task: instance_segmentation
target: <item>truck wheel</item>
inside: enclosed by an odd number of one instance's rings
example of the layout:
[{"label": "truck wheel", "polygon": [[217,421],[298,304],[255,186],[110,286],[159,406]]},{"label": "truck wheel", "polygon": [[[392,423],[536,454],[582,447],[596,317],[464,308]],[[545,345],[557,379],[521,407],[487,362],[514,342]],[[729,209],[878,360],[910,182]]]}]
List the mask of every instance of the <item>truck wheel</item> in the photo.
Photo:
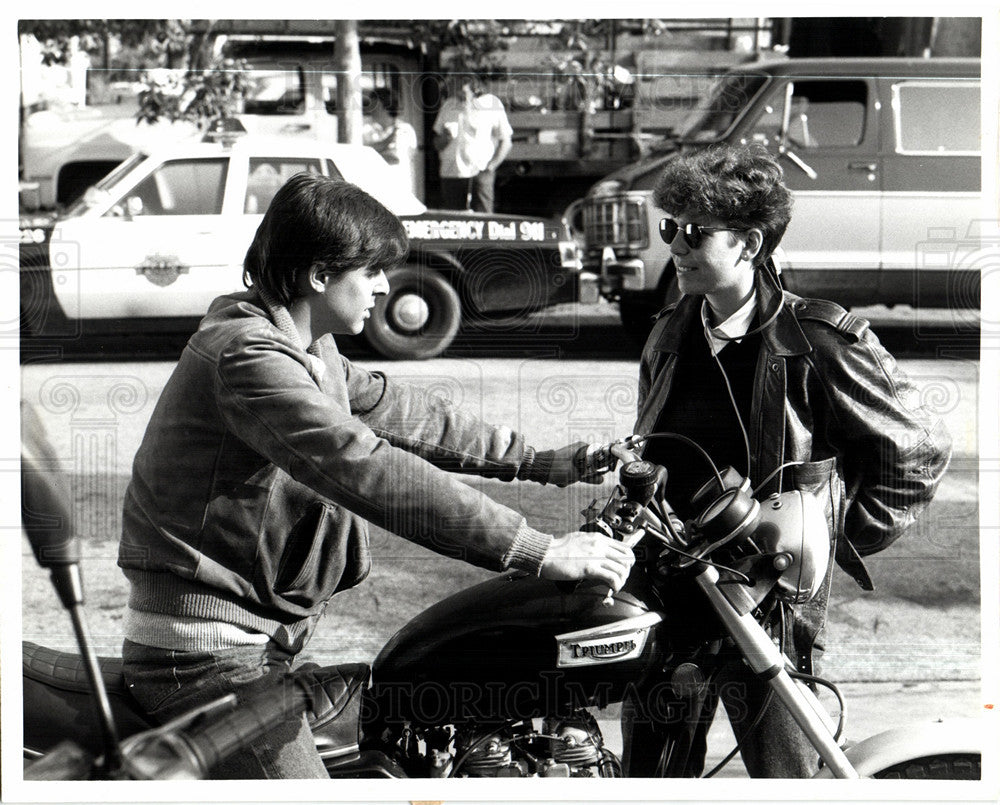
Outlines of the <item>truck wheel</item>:
[{"label": "truck wheel", "polygon": [[388,294],[379,298],[363,331],[366,342],[382,356],[393,359],[424,359],[438,356],[451,345],[458,331],[461,320],[461,305],[457,292],[440,273],[432,269],[405,266],[386,273],[390,287]]},{"label": "truck wheel", "polygon": [[924,757],[905,761],[873,774],[872,778],[881,779],[930,780],[981,780],[981,756],[977,754],[948,754]]}]

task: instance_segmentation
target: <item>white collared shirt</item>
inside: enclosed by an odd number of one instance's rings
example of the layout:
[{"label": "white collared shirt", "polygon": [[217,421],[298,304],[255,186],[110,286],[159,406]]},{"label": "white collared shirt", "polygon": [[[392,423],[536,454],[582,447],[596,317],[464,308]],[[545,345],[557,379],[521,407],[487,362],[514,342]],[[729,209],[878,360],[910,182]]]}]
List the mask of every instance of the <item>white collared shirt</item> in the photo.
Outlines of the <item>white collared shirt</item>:
[{"label": "white collared shirt", "polygon": [[713,355],[718,355],[731,339],[739,342],[742,336],[746,335],[754,318],[756,311],[757,293],[755,289],[747,301],[724,321],[716,327],[711,326],[710,310],[707,300],[703,300],[701,315],[704,331]]}]

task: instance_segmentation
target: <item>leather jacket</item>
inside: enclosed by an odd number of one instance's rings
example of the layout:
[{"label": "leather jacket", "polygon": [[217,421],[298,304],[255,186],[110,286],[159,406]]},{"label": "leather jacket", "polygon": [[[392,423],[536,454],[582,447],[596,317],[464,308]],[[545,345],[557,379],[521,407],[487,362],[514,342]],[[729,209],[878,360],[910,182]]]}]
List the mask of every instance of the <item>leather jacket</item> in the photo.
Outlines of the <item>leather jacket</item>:
[{"label": "leather jacket", "polygon": [[134,460],[132,479],[126,491],[118,562],[131,582],[130,610],[228,623],[266,634],[290,648],[301,647],[332,594],[361,582],[370,568],[367,521],[435,550],[496,571],[511,567],[537,571],[551,538],[527,527],[521,514],[497,503],[441,469],[509,480],[526,477],[536,455],[517,432],[489,425],[418,389],[356,366],[340,355],[332,337],[326,335],[305,351],[287,309],[250,291],[217,299],[184,350],[159,399]]},{"label": "leather jacket", "polygon": [[[748,424],[751,458],[751,482],[757,492],[776,491],[779,484],[818,493],[826,506],[836,562],[866,590],[874,587],[860,557],[883,550],[902,534],[932,498],[949,461],[952,443],[939,418],[920,406],[918,392],[864,321],[832,302],[800,298],[765,281],[760,270],[756,279],[759,321],[767,322],[781,304],[776,316],[764,327],[754,380],[751,420]],[[660,315],[644,348],[640,368],[638,415],[634,433],[651,432],[669,395],[682,336],[691,327],[700,327],[701,297],[685,297]],[[785,462],[803,462],[776,474],[763,490],[756,486]]]}]

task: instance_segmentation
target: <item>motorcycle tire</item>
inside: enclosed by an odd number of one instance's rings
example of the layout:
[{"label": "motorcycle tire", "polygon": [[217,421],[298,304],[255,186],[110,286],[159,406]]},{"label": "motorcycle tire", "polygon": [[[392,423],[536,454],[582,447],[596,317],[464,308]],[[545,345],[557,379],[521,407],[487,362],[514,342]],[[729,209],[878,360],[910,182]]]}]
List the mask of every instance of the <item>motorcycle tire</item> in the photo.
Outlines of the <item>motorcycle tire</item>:
[{"label": "motorcycle tire", "polygon": [[981,780],[981,756],[977,754],[944,754],[912,759],[897,764],[874,773],[872,777],[876,779],[920,780]]}]

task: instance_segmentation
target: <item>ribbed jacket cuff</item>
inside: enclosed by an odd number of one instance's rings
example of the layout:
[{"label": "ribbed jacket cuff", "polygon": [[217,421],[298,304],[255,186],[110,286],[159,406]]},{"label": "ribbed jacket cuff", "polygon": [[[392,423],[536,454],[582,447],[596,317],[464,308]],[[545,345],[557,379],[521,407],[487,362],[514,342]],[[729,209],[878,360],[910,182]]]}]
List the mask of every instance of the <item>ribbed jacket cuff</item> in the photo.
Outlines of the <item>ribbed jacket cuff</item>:
[{"label": "ribbed jacket cuff", "polygon": [[502,559],[504,569],[513,569],[525,571],[537,576],[540,572],[545,556],[553,540],[553,536],[533,529],[527,524],[526,520],[522,520],[517,530],[514,541]]},{"label": "ribbed jacket cuff", "polygon": [[530,480],[544,485],[548,482],[555,454],[555,450],[537,451],[532,446],[525,446],[522,462],[516,477],[520,480]]}]

